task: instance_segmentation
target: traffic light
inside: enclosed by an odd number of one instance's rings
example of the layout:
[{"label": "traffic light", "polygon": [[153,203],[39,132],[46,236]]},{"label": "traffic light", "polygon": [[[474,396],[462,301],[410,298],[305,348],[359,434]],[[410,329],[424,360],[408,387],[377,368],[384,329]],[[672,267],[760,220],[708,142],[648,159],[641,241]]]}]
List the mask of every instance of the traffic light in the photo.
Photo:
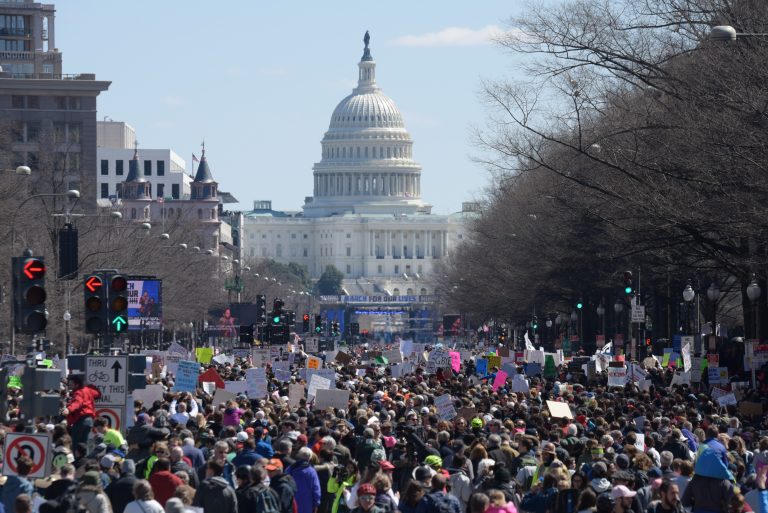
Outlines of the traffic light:
[{"label": "traffic light", "polygon": [[258,295],[256,299],[256,324],[266,323],[267,319],[267,310],[266,295]]},{"label": "traffic light", "polygon": [[106,289],[104,285],[103,277],[99,275],[89,275],[84,278],[85,324],[85,329],[86,333],[97,334],[104,333],[108,322],[106,306]]},{"label": "traffic light", "polygon": [[126,331],[128,327],[128,300],[127,295],[128,281],[123,275],[113,275],[109,277],[109,321],[111,328],[114,333],[121,333]]},{"label": "traffic light", "polygon": [[71,223],[67,223],[58,231],[59,253],[59,279],[65,279],[67,280],[76,278],[78,267],[78,231],[73,227]]},{"label": "traffic light", "polygon": [[633,281],[633,275],[631,271],[626,271],[623,273],[624,293],[631,296],[634,292]]},{"label": "traffic light", "polygon": [[315,333],[319,335],[320,334],[322,334],[323,329],[323,325],[322,316],[320,315],[315,315]]},{"label": "traffic light", "polygon": [[332,336],[338,336],[340,333],[339,326],[339,322],[337,321],[333,321],[332,324]]},{"label": "traffic light", "polygon": [[359,327],[359,323],[355,322],[354,322],[350,324],[350,332],[352,336],[358,336],[360,332]]},{"label": "traffic light", "polygon": [[303,323],[302,324],[303,331],[304,333],[309,332],[310,328],[310,315],[308,314],[304,314],[302,318]]},{"label": "traffic light", "polygon": [[45,279],[46,268],[42,257],[35,257],[30,255],[22,257],[14,257],[12,263],[14,271],[13,277],[14,299],[14,325],[17,332],[27,334],[35,334],[45,329],[47,324],[47,318],[45,306],[47,295],[45,287]]},{"label": "traffic light", "polygon": [[20,406],[21,416],[25,419],[57,415],[60,409],[60,403],[61,397],[58,392],[61,380],[61,371],[57,369],[45,369],[26,366],[21,378],[23,394]]},{"label": "traffic light", "polygon": [[285,319],[288,326],[294,326],[296,322],[296,315],[295,311],[286,311],[285,314]]},{"label": "traffic light", "polygon": [[272,324],[277,325],[281,323],[282,314],[282,310],[284,303],[281,299],[276,298],[273,303],[272,318],[271,317]]},{"label": "traffic light", "polygon": [[239,330],[239,340],[240,344],[245,345],[251,345],[254,340],[254,329],[253,325],[240,325]]}]

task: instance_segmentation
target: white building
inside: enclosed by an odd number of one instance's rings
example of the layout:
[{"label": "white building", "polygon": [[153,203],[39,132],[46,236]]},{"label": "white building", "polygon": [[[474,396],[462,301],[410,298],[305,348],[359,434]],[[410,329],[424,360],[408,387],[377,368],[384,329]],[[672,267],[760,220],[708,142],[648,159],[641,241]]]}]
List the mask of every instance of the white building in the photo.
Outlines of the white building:
[{"label": "white building", "polygon": [[[333,265],[345,274],[344,288],[348,295],[425,295],[435,293],[429,279],[436,263],[446,256],[463,238],[463,212],[451,215],[432,215],[430,206],[421,199],[421,168],[413,159],[413,143],[400,112],[393,101],[382,93],[375,80],[376,65],[370,53],[366,40],[366,46],[360,63],[358,85],[333,111],[329,128],[323,137],[321,161],[314,165],[314,196],[306,199],[302,212],[282,212],[272,210],[270,201],[256,201],[252,211],[244,213],[239,243],[244,260],[268,258],[284,263],[294,262],[306,267],[313,278],[318,279],[328,265]],[[471,211],[471,204],[465,204],[463,211]]]},{"label": "white building", "polygon": [[[102,204],[111,197],[117,197],[117,185],[127,179],[129,163],[135,154],[136,138],[135,131],[127,122],[99,121],[97,125],[97,196]],[[150,149],[142,148],[141,153],[140,172],[152,185],[151,195],[153,198],[186,199],[190,198],[192,178],[186,172],[186,161],[170,149]]]}]

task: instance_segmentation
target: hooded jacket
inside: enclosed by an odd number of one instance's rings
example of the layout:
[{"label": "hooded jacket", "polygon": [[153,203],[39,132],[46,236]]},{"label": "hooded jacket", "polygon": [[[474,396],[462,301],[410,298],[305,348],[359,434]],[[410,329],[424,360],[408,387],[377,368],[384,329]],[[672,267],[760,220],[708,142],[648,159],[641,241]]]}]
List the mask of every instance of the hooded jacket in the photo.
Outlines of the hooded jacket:
[{"label": "hooded jacket", "polygon": [[293,513],[293,503],[297,490],[297,486],[292,477],[286,474],[279,474],[270,478],[270,487],[276,491],[279,497],[281,508],[281,513]]},{"label": "hooded jacket", "polygon": [[2,488],[1,497],[6,512],[11,512],[15,511],[15,501],[18,496],[25,493],[31,497],[34,492],[34,486],[28,479],[18,476],[8,476],[6,483]]},{"label": "hooded jacket", "polygon": [[235,491],[223,477],[219,476],[207,478],[201,483],[194,497],[192,506],[203,508],[204,513],[238,513],[237,500]]},{"label": "hooded jacket", "polygon": [[101,392],[95,387],[91,385],[85,385],[73,391],[71,401],[67,404],[68,415],[66,416],[67,424],[72,427],[77,421],[87,417],[93,418],[96,416],[95,407],[95,401],[101,397]]},{"label": "hooded jacket", "polygon": [[306,461],[298,461],[286,470],[286,474],[290,475],[295,482],[298,490],[295,496],[297,504],[297,513],[313,513],[313,509],[319,507],[321,500],[321,489],[319,480],[316,470]]}]

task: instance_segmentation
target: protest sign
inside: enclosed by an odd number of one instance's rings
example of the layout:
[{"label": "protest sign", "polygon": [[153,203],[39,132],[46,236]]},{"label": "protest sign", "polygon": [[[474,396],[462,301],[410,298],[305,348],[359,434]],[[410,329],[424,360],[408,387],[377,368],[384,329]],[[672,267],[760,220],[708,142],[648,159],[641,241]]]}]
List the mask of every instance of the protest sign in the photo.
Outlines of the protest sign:
[{"label": "protest sign", "polygon": [[492,386],[493,392],[498,391],[499,388],[504,386],[508,376],[506,372],[502,371],[498,371],[495,376]]},{"label": "protest sign", "polygon": [[225,381],[225,390],[239,395],[247,392],[248,385],[246,381]]},{"label": "protest sign", "polygon": [[213,398],[213,405],[217,407],[219,405],[227,402],[236,400],[236,394],[227,391],[223,388],[217,388]]},{"label": "protest sign", "polygon": [[458,373],[460,371],[461,365],[461,352],[452,351],[450,352],[449,352],[451,359],[451,367],[453,371]]},{"label": "protest sign", "polygon": [[176,375],[178,368],[178,363],[186,358],[181,355],[176,353],[168,353],[165,358],[167,370],[170,374]]},{"label": "protest sign", "polygon": [[304,397],[304,384],[289,384],[289,405],[292,407],[300,407],[300,402]]},{"label": "protest sign", "polygon": [[708,380],[710,385],[717,384],[728,384],[728,367],[712,367],[710,361],[710,365],[708,368]]},{"label": "protest sign", "polygon": [[210,363],[213,357],[213,349],[208,347],[203,348],[196,348],[195,352],[196,356],[196,360],[200,363],[208,365]]},{"label": "protest sign", "polygon": [[334,408],[346,410],[349,405],[349,390],[329,389],[317,389],[316,392],[314,405],[316,409]]},{"label": "protest sign", "polygon": [[234,356],[230,355],[220,354],[213,357],[211,360],[220,365],[233,364],[234,364],[235,361]]},{"label": "protest sign", "polygon": [[676,373],[673,378],[670,384],[671,386],[678,385],[690,385],[691,381],[691,372],[683,372],[681,373]]},{"label": "protest sign", "polygon": [[512,382],[512,392],[517,393],[522,393],[526,394],[530,391],[529,382],[522,374],[514,374]]},{"label": "protest sign", "polygon": [[451,369],[451,357],[448,351],[442,348],[436,348],[429,353],[426,372],[433,374],[436,373],[438,368],[447,369]]},{"label": "protest sign", "polygon": [[722,396],[717,399],[719,406],[724,407],[730,405],[736,405],[737,401],[734,393],[729,393]]},{"label": "protest sign", "polygon": [[409,357],[414,353],[414,344],[412,340],[400,340],[400,351],[404,357]]},{"label": "protest sign", "polygon": [[290,371],[291,370],[279,369],[278,369],[274,371],[275,380],[276,379],[282,382],[289,382],[291,379],[292,375]]},{"label": "protest sign", "polygon": [[544,377],[551,378],[555,377],[557,372],[553,354],[547,354],[545,356],[544,373]]},{"label": "protest sign", "polygon": [[645,434],[643,433],[635,433],[636,439],[635,444],[635,446],[642,454],[645,450]]},{"label": "protest sign", "polygon": [[347,365],[352,362],[353,358],[348,354],[342,351],[338,351],[336,355],[334,361],[338,362],[344,365]]},{"label": "protest sign", "polygon": [[320,358],[312,356],[308,356],[307,358],[306,367],[308,369],[316,369],[314,370],[320,369],[322,365],[322,361]]},{"label": "protest sign", "polygon": [[501,366],[501,357],[497,355],[488,355],[487,357],[489,370],[495,368],[493,367],[500,368]]},{"label": "protest sign", "polygon": [[[134,401],[141,400],[144,406],[149,409],[155,401],[162,400],[164,394],[163,385],[161,384],[146,385],[145,389],[137,389],[132,392],[132,397]],[[134,403],[130,403],[132,407]],[[196,375],[195,377],[195,384],[196,382]],[[190,392],[194,392],[194,388],[193,390]]]},{"label": "protest sign", "polygon": [[554,401],[546,401],[550,414],[554,418],[563,418],[572,419],[573,417],[570,408],[567,403],[565,403]]},{"label": "protest sign", "polygon": [[251,353],[252,365],[256,367],[266,367],[270,360],[269,349],[252,348]]},{"label": "protest sign", "polygon": [[214,368],[210,368],[203,373],[198,376],[198,382],[212,382],[216,384],[217,389],[224,389],[224,382],[218,373]]},{"label": "protest sign", "polygon": [[318,389],[331,389],[331,380],[322,376],[318,374],[313,374],[310,380],[307,394],[310,399],[314,397]]},{"label": "protest sign", "polygon": [[457,416],[457,412],[456,411],[452,400],[450,394],[443,394],[435,399],[435,405],[437,409],[438,415],[442,420],[450,420]]},{"label": "protest sign", "polygon": [[[190,392],[194,393],[198,385],[198,378],[200,374],[200,364],[196,362],[182,360],[177,363],[177,371],[175,377],[173,391],[176,392]],[[134,398],[136,395],[134,392]]]},{"label": "protest sign", "polygon": [[383,351],[382,356],[386,358],[389,363],[402,363],[403,360],[402,355],[399,349],[392,349],[394,350]]},{"label": "protest sign", "polygon": [[529,376],[534,376],[541,375],[542,371],[542,366],[538,363],[527,363],[524,368],[525,374]]},{"label": "protest sign", "polygon": [[476,360],[476,374],[480,376],[486,376],[488,372],[488,362],[485,358],[481,358]]},{"label": "protest sign", "polygon": [[622,363],[620,367],[612,365],[616,362],[611,362],[607,370],[608,374],[608,387],[624,387],[627,382],[627,369]]}]

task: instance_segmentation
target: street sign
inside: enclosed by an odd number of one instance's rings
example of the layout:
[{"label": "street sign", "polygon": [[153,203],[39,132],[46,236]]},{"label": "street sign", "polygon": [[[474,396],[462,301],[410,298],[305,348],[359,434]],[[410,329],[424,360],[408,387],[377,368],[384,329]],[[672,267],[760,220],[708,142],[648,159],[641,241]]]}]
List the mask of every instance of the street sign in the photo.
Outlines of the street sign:
[{"label": "street sign", "polygon": [[24,455],[28,456],[32,461],[32,469],[27,477],[32,478],[41,478],[46,477],[48,468],[47,463],[48,456],[50,452],[50,439],[48,435],[17,433],[7,433],[4,440],[3,457],[3,475],[7,476],[18,475],[18,473],[15,462],[19,456]]},{"label": "street sign", "polygon": [[645,323],[645,305],[632,305],[631,316],[631,322],[636,323]]},{"label": "street sign", "polygon": [[103,417],[107,422],[107,427],[121,432],[124,425],[123,418],[123,406],[116,405],[118,406],[98,406],[95,411],[97,417]]},{"label": "street sign", "polygon": [[90,356],[86,358],[86,365],[85,382],[98,388],[101,392],[102,396],[96,404],[99,406],[114,405],[125,406],[127,399],[127,377],[128,371],[127,356]]}]

